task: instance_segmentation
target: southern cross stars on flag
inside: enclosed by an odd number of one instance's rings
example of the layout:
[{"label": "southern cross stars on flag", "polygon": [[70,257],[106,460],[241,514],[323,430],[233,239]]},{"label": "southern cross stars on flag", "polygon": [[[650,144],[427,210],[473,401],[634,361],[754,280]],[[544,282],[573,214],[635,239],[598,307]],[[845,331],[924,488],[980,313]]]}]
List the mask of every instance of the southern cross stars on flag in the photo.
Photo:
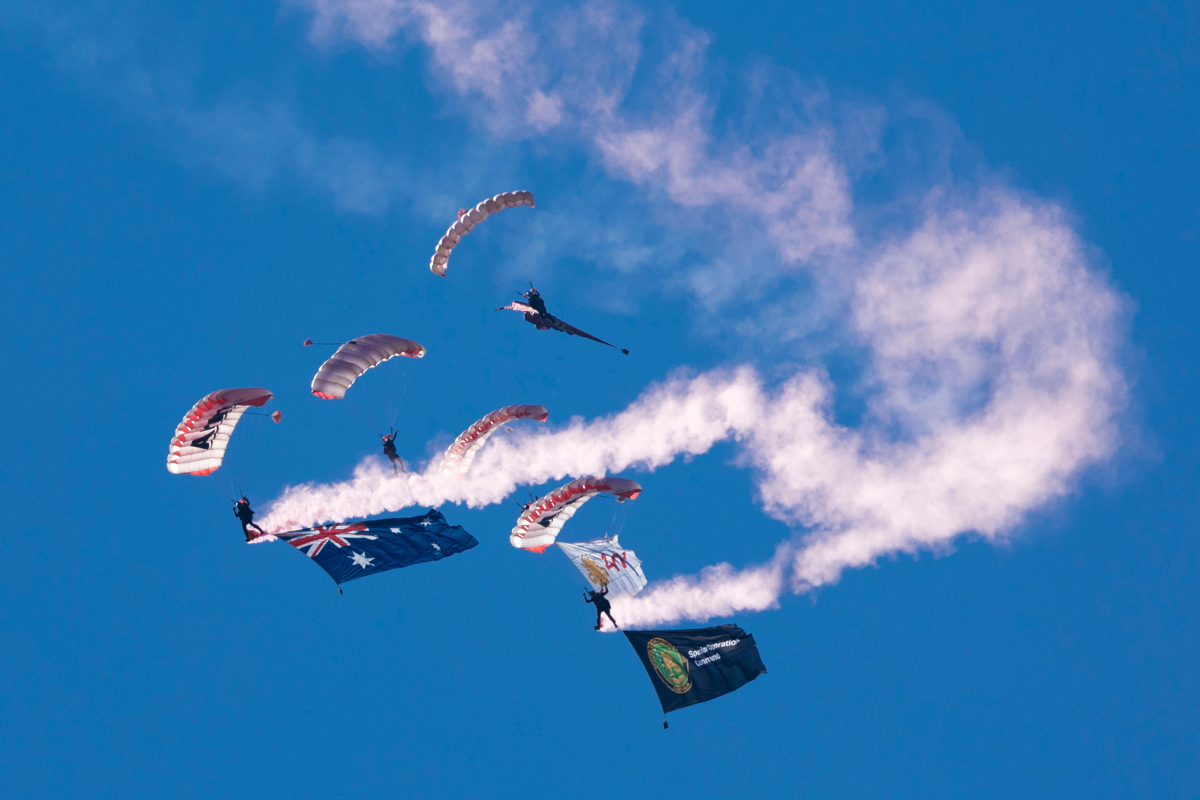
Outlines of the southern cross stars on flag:
[{"label": "southern cross stars on flag", "polygon": [[479,543],[461,527],[449,525],[441,513],[433,509],[419,517],[372,520],[317,527],[278,534],[279,538],[307,555],[326,571],[338,584],[368,575],[414,564],[439,560],[474,547]]}]

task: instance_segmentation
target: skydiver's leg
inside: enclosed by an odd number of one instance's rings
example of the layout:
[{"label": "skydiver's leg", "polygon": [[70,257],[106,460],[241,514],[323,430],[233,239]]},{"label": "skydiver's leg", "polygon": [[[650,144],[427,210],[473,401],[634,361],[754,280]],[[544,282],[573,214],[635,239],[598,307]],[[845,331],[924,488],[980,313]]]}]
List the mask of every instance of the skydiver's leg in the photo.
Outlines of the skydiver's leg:
[{"label": "skydiver's leg", "polygon": [[597,608],[597,619],[595,627],[597,631],[601,630],[602,620],[601,616],[602,612]]},{"label": "skydiver's leg", "polygon": [[616,628],[620,628],[619,627],[615,620],[612,616],[610,611],[606,611],[603,613],[605,613]]},{"label": "skydiver's leg", "polygon": [[400,466],[400,471],[407,475],[407,470],[404,463],[403,459],[397,456]]}]

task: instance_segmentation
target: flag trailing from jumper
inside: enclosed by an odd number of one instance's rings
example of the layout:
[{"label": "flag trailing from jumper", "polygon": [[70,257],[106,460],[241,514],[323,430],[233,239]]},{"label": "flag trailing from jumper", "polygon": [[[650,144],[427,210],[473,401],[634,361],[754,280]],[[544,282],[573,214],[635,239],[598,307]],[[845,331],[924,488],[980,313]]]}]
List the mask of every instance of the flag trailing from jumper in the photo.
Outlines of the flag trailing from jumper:
[{"label": "flag trailing from jumper", "polygon": [[425,514],[417,517],[381,519],[324,526],[277,534],[277,537],[303,552],[325,570],[339,585],[347,581],[414,564],[439,560],[475,547],[478,541],[461,527],[449,525],[443,515],[433,508]]},{"label": "flag trailing from jumper", "polygon": [[647,585],[647,580],[633,551],[621,546],[617,537],[606,537],[580,543],[555,542],[563,551],[593,588],[598,591],[607,588],[609,596],[635,595]]},{"label": "flag trailing from jumper", "polygon": [[707,701],[736,690],[766,672],[753,637],[736,625],[729,624],[708,628],[684,630],[628,631],[624,633],[642,661],[659,697],[664,713]]}]

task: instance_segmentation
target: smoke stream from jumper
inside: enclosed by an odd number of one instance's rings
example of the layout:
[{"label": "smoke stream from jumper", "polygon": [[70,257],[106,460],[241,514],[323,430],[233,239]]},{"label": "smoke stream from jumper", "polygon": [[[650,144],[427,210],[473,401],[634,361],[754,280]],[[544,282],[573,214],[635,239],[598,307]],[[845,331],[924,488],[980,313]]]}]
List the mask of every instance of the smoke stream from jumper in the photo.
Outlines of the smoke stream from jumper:
[{"label": "smoke stream from jumper", "polygon": [[740,569],[723,563],[650,585],[636,598],[622,598],[615,606],[623,622],[640,626],[771,609],[783,594],[835,582],[842,572],[893,553],[943,549],[967,531],[992,541],[1010,534],[1032,510],[1070,491],[1082,469],[1109,458],[1118,444],[1118,421],[1127,391],[1114,359],[1122,311],[1119,297],[1087,265],[1083,247],[1053,209],[997,194],[979,209],[932,214],[917,231],[883,249],[855,277],[852,303],[854,332],[868,349],[875,386],[867,418],[856,429],[838,425],[831,414],[834,388],[821,369],[797,369],[788,379],[770,387],[750,365],[673,378],[650,388],[628,408],[613,415],[489,442],[464,480],[441,476],[433,463],[423,473],[394,477],[375,460],[362,463],[348,482],[290,487],[273,505],[263,523],[269,531],[450,502],[477,508],[502,501],[519,487],[579,476],[652,471],[681,457],[700,455],[724,440],[738,443],[740,465],[753,469],[763,510],[798,531],[763,564]]}]

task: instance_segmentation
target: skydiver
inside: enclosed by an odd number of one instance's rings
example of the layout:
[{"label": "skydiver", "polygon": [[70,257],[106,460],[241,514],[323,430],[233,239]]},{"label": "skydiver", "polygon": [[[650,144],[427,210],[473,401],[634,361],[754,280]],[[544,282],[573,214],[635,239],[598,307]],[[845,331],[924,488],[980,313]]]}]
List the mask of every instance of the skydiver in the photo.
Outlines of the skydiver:
[{"label": "skydiver", "polygon": [[265,531],[252,521],[255,513],[251,508],[248,500],[244,495],[240,500],[235,503],[233,510],[233,514],[238,518],[242,525],[244,534],[247,542],[249,542],[254,538],[251,534],[249,529],[252,527],[258,531],[259,535],[265,535]]},{"label": "skydiver", "polygon": [[619,350],[625,355],[629,355],[629,349],[619,348],[609,342],[594,336],[550,314],[547,309],[545,303],[537,289],[531,283],[531,289],[523,293],[519,293],[526,303],[514,302],[495,310],[510,310],[523,313],[525,321],[535,326],[539,331],[546,330],[556,330],[574,336],[580,336]]},{"label": "skydiver", "polygon": [[390,429],[389,435],[381,436],[381,440],[383,443],[383,453],[388,457],[392,464],[394,474],[400,474],[397,470],[397,461],[399,464],[399,469],[407,475],[407,470],[401,457],[399,457],[394,444],[398,431]]},{"label": "skydiver", "polygon": [[595,630],[601,630],[602,620],[602,614],[607,615],[613,625],[619,629],[619,626],[611,614],[611,605],[605,596],[608,592],[607,585],[599,591],[590,590],[584,595],[585,603],[594,604],[597,612],[597,621],[595,626]]},{"label": "skydiver", "polygon": [[531,283],[531,289],[521,295],[523,296],[531,307],[539,314],[544,317],[551,317],[548,312],[545,303],[537,289]]}]

